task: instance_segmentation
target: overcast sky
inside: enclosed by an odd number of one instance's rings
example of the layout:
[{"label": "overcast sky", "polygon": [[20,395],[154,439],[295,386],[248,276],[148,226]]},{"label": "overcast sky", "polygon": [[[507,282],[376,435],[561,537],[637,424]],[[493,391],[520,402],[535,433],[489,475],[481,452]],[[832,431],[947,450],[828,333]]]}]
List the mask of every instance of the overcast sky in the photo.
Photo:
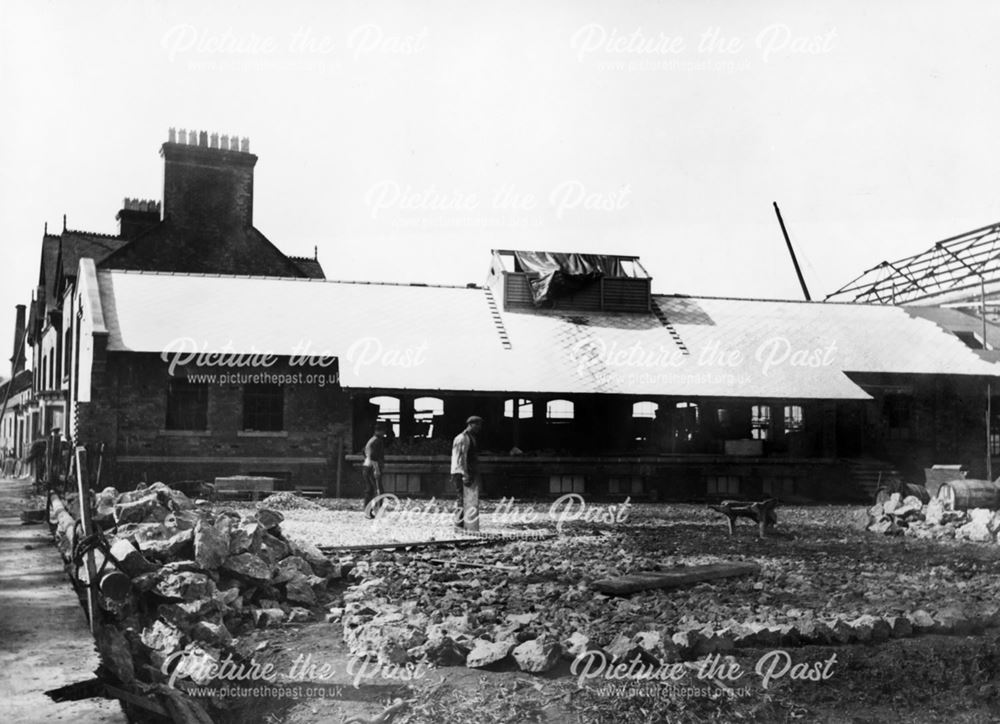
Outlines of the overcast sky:
[{"label": "overcast sky", "polygon": [[4,281],[0,289],[0,348],[8,358],[15,303],[27,302],[36,282],[43,225],[58,231],[66,213],[69,228],[112,233],[123,196],[162,199],[162,161],[157,153],[171,126],[247,136],[259,159],[255,179],[254,225],[287,254],[312,256],[314,245],[329,278],[450,283],[483,282],[492,247],[639,254],[660,293],[802,298],[770,203],[779,202],[814,298],[824,296],[880,261],[917,253],[942,238],[1000,220],[995,161],[1000,113],[996,3],[866,2],[671,2],[667,0],[507,2],[446,1],[346,2],[20,2],[0,1],[0,240]]}]

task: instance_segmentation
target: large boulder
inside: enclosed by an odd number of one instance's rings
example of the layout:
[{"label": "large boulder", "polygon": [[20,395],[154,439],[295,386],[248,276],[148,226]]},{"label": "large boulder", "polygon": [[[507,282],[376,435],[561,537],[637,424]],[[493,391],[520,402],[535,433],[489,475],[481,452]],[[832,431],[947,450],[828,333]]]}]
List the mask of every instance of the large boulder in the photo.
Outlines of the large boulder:
[{"label": "large boulder", "polygon": [[888,515],[894,513],[896,509],[902,505],[902,496],[898,493],[892,493],[887,501],[883,505],[883,512]]},{"label": "large boulder", "polygon": [[288,582],[298,574],[308,577],[313,575],[313,569],[306,560],[299,556],[289,556],[278,562],[275,568],[273,582],[278,583]]},{"label": "large boulder", "polygon": [[195,560],[203,569],[214,570],[220,567],[229,556],[229,539],[223,531],[205,520],[199,520],[195,526],[193,536],[194,552]]},{"label": "large boulder", "polygon": [[925,522],[931,525],[941,525],[945,512],[945,507],[943,502],[938,498],[934,498],[930,500],[925,509]]},{"label": "large boulder", "polygon": [[308,579],[305,575],[299,573],[286,583],[286,598],[289,602],[296,603],[311,607],[316,605],[317,601],[315,593],[312,588]]},{"label": "large boulder", "polygon": [[141,631],[139,638],[142,644],[149,650],[150,660],[155,668],[159,669],[170,656],[184,647],[185,636],[179,628],[170,623],[158,619]]},{"label": "large boulder", "polygon": [[519,668],[523,671],[534,673],[541,673],[551,670],[559,661],[561,649],[558,643],[541,637],[522,643],[513,649],[512,654]]},{"label": "large boulder", "polygon": [[[116,504],[114,508],[114,517],[118,524],[143,522],[161,508],[158,497],[155,492],[148,493],[141,497]],[[161,519],[166,516],[167,511],[163,510]]]},{"label": "large boulder", "polygon": [[186,571],[177,573],[170,573],[162,577],[153,588],[154,592],[165,598],[180,600],[189,602],[201,599],[210,599],[216,594],[216,587],[211,578],[204,573]]},{"label": "large boulder", "polygon": [[425,659],[430,663],[436,666],[453,666],[464,665],[470,651],[469,647],[462,645],[449,636],[445,635],[428,641],[424,644],[410,649],[408,653],[414,659]]},{"label": "large boulder", "polygon": [[270,531],[277,528],[284,519],[284,516],[278,511],[266,508],[262,508],[255,513],[255,518],[265,530]]},{"label": "large boulder", "polygon": [[991,528],[993,513],[991,510],[983,508],[975,509],[969,511],[969,522],[962,526],[956,531],[956,535],[977,542],[989,542],[993,541],[995,533]]},{"label": "large boulder", "polygon": [[329,576],[335,572],[335,564],[314,545],[306,541],[290,540],[292,554],[296,555],[306,560],[312,567],[316,575],[321,576]]},{"label": "large boulder", "polygon": [[157,566],[146,559],[129,539],[119,538],[112,543],[110,550],[112,556],[127,575],[132,578],[156,570]]},{"label": "large boulder", "polygon": [[232,526],[230,540],[230,554],[251,553],[255,555],[260,553],[261,545],[265,530],[257,521],[242,521]]},{"label": "large boulder", "polygon": [[265,583],[271,579],[271,567],[261,558],[250,553],[242,553],[229,556],[222,565],[221,569],[244,581]]},{"label": "large boulder", "polygon": [[514,642],[509,640],[494,642],[479,638],[474,640],[472,648],[466,659],[466,665],[471,668],[480,668],[500,661],[508,656],[514,646]]},{"label": "large boulder", "polygon": [[292,549],[289,543],[273,535],[269,532],[265,532],[262,537],[261,545],[260,556],[271,563],[275,564],[292,554]]},{"label": "large boulder", "polygon": [[180,531],[165,539],[157,538],[141,538],[137,540],[140,551],[146,555],[151,557],[172,559],[185,556],[193,547],[193,530],[189,529]]}]

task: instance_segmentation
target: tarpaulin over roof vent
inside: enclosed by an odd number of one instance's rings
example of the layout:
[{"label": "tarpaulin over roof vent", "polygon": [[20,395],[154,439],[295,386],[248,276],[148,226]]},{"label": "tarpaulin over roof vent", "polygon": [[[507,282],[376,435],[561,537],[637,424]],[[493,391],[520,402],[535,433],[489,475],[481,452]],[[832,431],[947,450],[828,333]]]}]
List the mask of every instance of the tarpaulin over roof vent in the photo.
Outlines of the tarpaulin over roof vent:
[{"label": "tarpaulin over roof vent", "polygon": [[515,271],[531,273],[539,275],[529,279],[533,301],[536,306],[573,294],[606,276],[622,276],[621,264],[617,258],[598,255],[568,253],[534,252],[518,251],[514,253],[516,266]]}]

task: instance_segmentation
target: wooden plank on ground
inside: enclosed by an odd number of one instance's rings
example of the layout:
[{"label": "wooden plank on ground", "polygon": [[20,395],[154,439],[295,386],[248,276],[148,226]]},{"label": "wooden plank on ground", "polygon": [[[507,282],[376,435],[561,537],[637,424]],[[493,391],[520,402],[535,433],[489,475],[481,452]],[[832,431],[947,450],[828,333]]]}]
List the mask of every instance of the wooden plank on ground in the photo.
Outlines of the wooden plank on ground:
[{"label": "wooden plank on ground", "polygon": [[604,593],[622,595],[650,589],[673,588],[710,580],[759,574],[760,568],[756,563],[744,562],[727,562],[723,563],[691,566],[681,566],[665,571],[647,571],[633,573],[625,576],[600,580],[593,583],[593,588]]}]

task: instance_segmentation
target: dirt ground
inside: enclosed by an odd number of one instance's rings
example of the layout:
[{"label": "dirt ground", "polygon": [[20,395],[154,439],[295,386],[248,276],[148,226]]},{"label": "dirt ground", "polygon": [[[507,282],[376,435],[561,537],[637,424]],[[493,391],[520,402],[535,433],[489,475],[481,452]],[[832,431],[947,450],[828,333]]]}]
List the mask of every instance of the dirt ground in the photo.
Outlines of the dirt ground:
[{"label": "dirt ground", "polygon": [[[985,627],[973,635],[922,635],[865,644],[738,648],[713,661],[731,676],[705,676],[706,658],[698,657],[669,683],[597,676],[584,681],[566,656],[552,671],[539,675],[521,672],[510,658],[478,670],[462,666],[381,668],[359,661],[346,644],[342,619],[322,620],[326,608],[342,609],[357,586],[365,586],[364,604],[376,608],[408,605],[433,619],[467,614],[476,626],[507,614],[538,614],[533,628],[563,641],[573,631],[586,633],[597,646],[606,646],[616,634],[655,630],[667,632],[754,622],[771,625],[869,614],[886,616],[919,609],[987,614],[1000,608],[1000,545],[953,541],[929,541],[878,536],[851,527],[858,509],[842,506],[781,509],[778,536],[761,542],[748,524],[730,539],[721,520],[695,505],[635,505],[627,522],[573,521],[548,540],[521,539],[473,547],[338,552],[333,555],[355,566],[312,621],[255,630],[241,637],[241,648],[283,675],[277,688],[219,694],[228,711],[220,723],[311,724],[474,724],[537,722],[806,722],[866,724],[885,721],[986,723],[1000,721],[1000,628]],[[15,517],[23,504],[27,486],[5,483],[0,490],[0,660],[5,670],[0,721],[124,722],[116,703],[95,700],[53,705],[41,691],[85,678],[98,666],[83,614],[43,526],[22,526]],[[648,591],[621,597],[599,595],[589,586],[595,579],[634,571],[719,560],[749,560],[762,566],[759,576],[707,582],[671,591]],[[358,511],[361,501],[321,501],[326,512],[311,506],[283,511],[288,528],[318,541],[372,543],[420,534],[388,525],[374,530]],[[522,529],[552,529],[552,521],[541,520]],[[378,717],[394,703],[391,716]]]},{"label": "dirt ground", "polygon": [[[1000,721],[1000,700],[997,693],[1000,670],[1000,631],[990,631],[980,636],[957,637],[933,635],[886,642],[880,645],[812,646],[787,650],[795,662],[826,662],[835,656],[830,679],[821,683],[780,680],[764,688],[754,667],[770,650],[742,650],[734,657],[746,674],[731,685],[732,697],[698,679],[694,671],[675,687],[622,686],[622,682],[589,681],[580,687],[567,662],[541,677],[521,672],[512,664],[498,664],[482,671],[452,666],[431,670],[424,678],[409,683],[408,706],[391,721],[400,723],[569,722],[581,724],[623,722],[805,722],[873,724],[889,721],[986,723]],[[351,657],[336,626],[317,623],[267,633],[268,646],[258,660],[274,662],[278,671],[287,671],[298,656],[331,665],[336,674],[323,680],[339,698],[334,700],[304,693],[297,699],[240,701],[231,721],[259,721],[304,724],[373,720],[396,695],[373,695],[373,685],[398,683],[375,676],[356,680],[349,672]]]},{"label": "dirt ground", "polygon": [[126,721],[117,702],[94,699],[56,704],[42,692],[56,687],[87,679],[98,666],[98,659],[84,614],[64,572],[61,558],[52,544],[45,525],[21,525],[19,514],[25,507],[31,486],[22,481],[1,480],[0,485],[0,672],[0,721],[21,723],[63,721],[78,724],[115,724]]},{"label": "dirt ground", "polygon": [[[541,613],[540,628],[561,638],[580,629],[605,646],[615,632],[728,625],[737,620],[784,624],[805,619],[898,614],[913,610],[982,612],[996,609],[1000,587],[1000,551],[996,545],[880,537],[851,527],[857,509],[846,506],[783,509],[781,519],[785,535],[761,542],[748,524],[733,539],[722,533],[724,525],[701,506],[637,506],[628,525],[581,523],[568,524],[554,541],[515,541],[478,548],[359,552],[352,554],[357,567],[353,584],[368,583],[368,601],[374,607],[416,602],[419,612],[479,616],[486,610]],[[359,666],[344,643],[340,621],[255,631],[256,659],[273,663],[277,671],[288,671],[299,656],[332,669],[322,696],[299,679],[298,699],[261,701],[233,710],[233,721],[245,721],[250,708],[260,721],[306,724],[371,721],[398,697],[405,701],[391,720],[397,724],[444,722],[781,722],[1000,722],[997,674],[1000,670],[1000,629],[988,628],[973,636],[923,635],[871,644],[736,649],[728,662],[740,665],[741,675],[728,682],[728,692],[692,668],[672,686],[597,677],[581,683],[566,659],[545,675],[523,674],[510,659],[482,669],[441,666],[407,682],[389,678],[400,671],[369,669],[374,676],[352,679]],[[673,591],[651,591],[618,598],[580,591],[579,585],[606,575],[716,559],[754,560],[763,566],[759,578],[709,582]],[[828,661],[823,681],[791,680],[790,666],[818,673]],[[442,559],[514,569],[497,572],[439,565]],[[763,674],[785,662],[774,650],[787,651],[788,669],[764,687]],[[341,537],[350,525],[369,537],[363,521],[339,515]],[[297,518],[295,510],[285,512],[286,520],[320,523],[314,512]],[[343,514],[351,507],[339,501],[334,506]],[[377,688],[402,685],[397,692]]]}]

